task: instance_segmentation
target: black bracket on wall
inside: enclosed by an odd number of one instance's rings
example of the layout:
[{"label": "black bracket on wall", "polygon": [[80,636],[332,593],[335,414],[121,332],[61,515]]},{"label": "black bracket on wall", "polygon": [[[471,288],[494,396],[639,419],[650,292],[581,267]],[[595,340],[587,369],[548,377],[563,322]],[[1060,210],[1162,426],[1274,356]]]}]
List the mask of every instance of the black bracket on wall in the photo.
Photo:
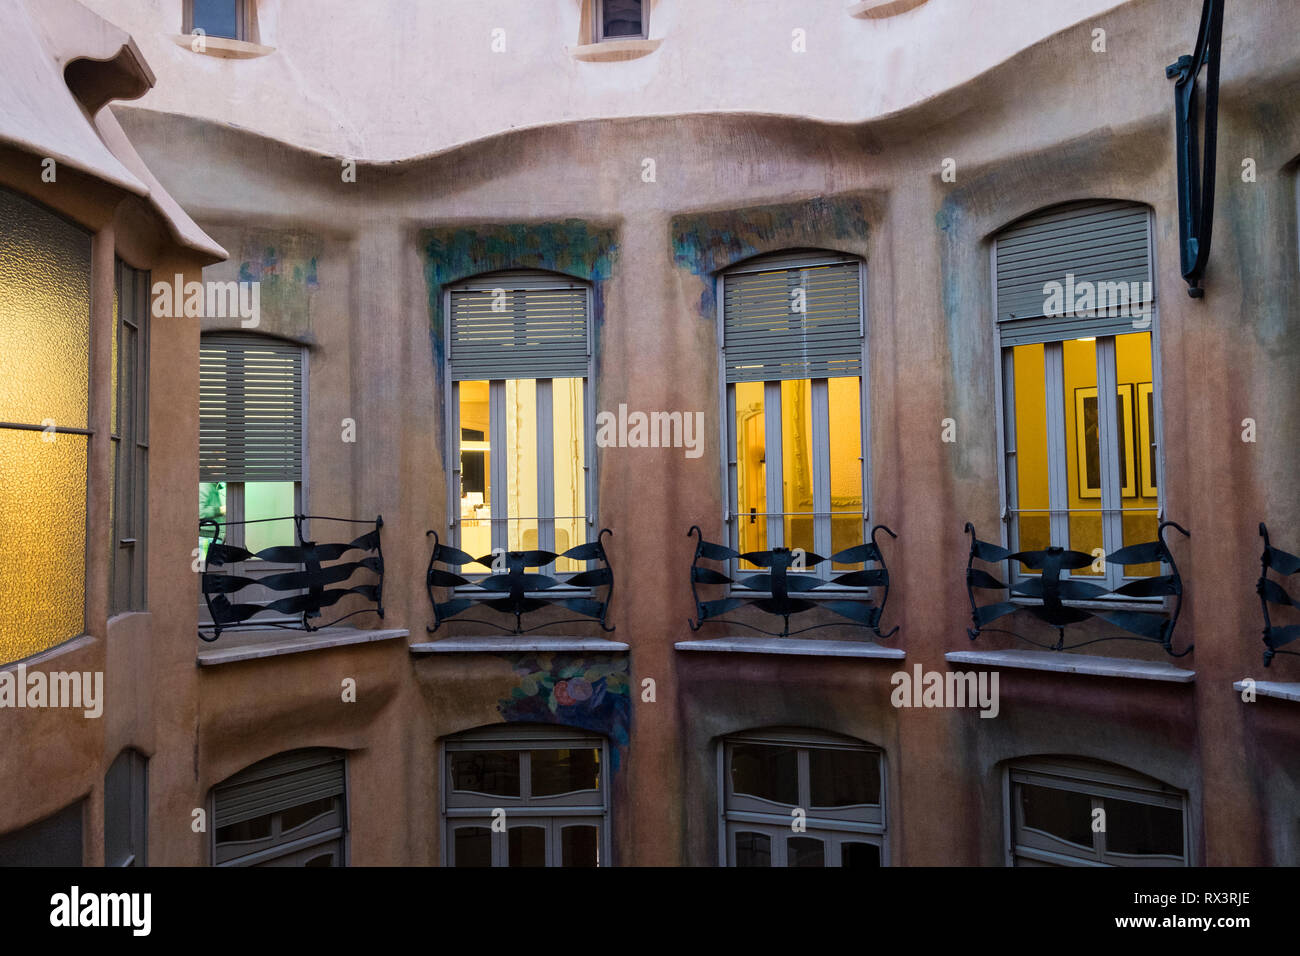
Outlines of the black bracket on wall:
[{"label": "black bracket on wall", "polygon": [[[1201,282],[1211,248],[1215,186],[1220,57],[1224,8],[1224,0],[1205,0],[1194,53],[1181,56],[1177,62],[1166,67],[1166,77],[1175,80],[1176,155],[1177,165],[1181,272],[1188,285],[1188,295],[1199,299],[1204,293]],[[1206,67],[1203,131],[1199,113],[1198,77],[1202,67]]]},{"label": "black bracket on wall", "polygon": [[1300,557],[1271,546],[1266,526],[1262,521],[1259,525],[1259,532],[1264,541],[1264,549],[1261,559],[1261,573],[1257,585],[1264,621],[1263,639],[1265,644],[1263,662],[1265,667],[1269,666],[1273,657],[1278,653],[1300,656],[1300,652],[1278,650],[1282,646],[1300,638],[1300,624],[1274,625],[1270,617],[1269,604],[1281,606],[1300,607],[1300,600],[1292,596],[1278,583],[1267,576],[1270,569],[1280,576],[1289,576],[1300,572]]},{"label": "black bracket on wall", "polygon": [[[1135,565],[1159,562],[1170,565],[1171,574],[1136,579],[1111,590],[1089,581],[1069,577],[1068,572],[1090,566],[1097,559],[1091,554],[1053,546],[1041,551],[1014,552],[995,544],[977,539],[974,526],[968,521],[964,529],[971,539],[966,579],[974,627],[967,629],[972,642],[985,630],[1007,633],[1028,643],[1054,650],[1069,650],[1106,640],[1132,640],[1160,644],[1172,657],[1182,657],[1194,649],[1192,644],[1180,652],[1173,651],[1173,636],[1182,604],[1182,582],[1174,559],[1163,539],[1163,531],[1170,526],[1186,536],[1191,534],[1173,521],[1160,522],[1156,540],[1123,547],[1104,556],[1106,564]],[[1123,609],[1087,609],[1063,603],[1103,599],[1112,595],[1133,598],[1173,595],[1177,600],[1171,614]],[[1052,646],[1008,630],[986,627],[993,621],[1022,609],[1057,629],[1058,641]],[[1064,627],[1095,617],[1138,636],[1103,637],[1068,645],[1064,643]],[[973,565],[976,560],[991,563],[1017,561],[1039,572],[1008,587],[990,573]],[[976,603],[975,589],[1006,589],[1014,599],[982,606]]]},{"label": "black bracket on wall", "polygon": [[[691,630],[698,630],[706,623],[735,608],[751,606],[783,618],[783,631],[769,631],[739,622],[727,622],[772,636],[786,637],[823,627],[846,625],[842,622],[814,625],[790,632],[790,616],[815,608],[821,608],[835,613],[873,631],[877,638],[888,639],[898,631],[897,627],[885,634],[880,631],[880,619],[889,593],[889,573],[875,539],[881,529],[895,539],[896,534],[882,524],[872,528],[871,542],[844,549],[827,558],[811,552],[799,554],[788,548],[742,553],[726,546],[705,541],[698,525],[689,529],[688,536],[697,536],[697,543],[691,569],[691,585],[697,611],[697,619],[688,621]],[[815,601],[793,595],[808,594],[824,587],[883,588],[879,606],[867,601],[827,600],[834,592],[821,592]],[[742,575],[734,579],[725,573],[698,564],[701,559],[724,562],[740,558],[768,571],[764,573]],[[849,571],[826,580],[800,571],[813,568],[826,561],[842,564],[878,564],[875,568]],[[712,601],[701,601],[698,594],[698,584],[723,584],[732,586],[728,597]],[[745,590],[761,592],[754,596],[745,595]]]},{"label": "black bracket on wall", "polygon": [[[614,587],[614,578],[603,543],[603,535],[614,533],[608,528],[601,530],[594,541],[576,546],[562,553],[540,550],[498,552],[476,558],[466,552],[440,543],[437,533],[431,530],[426,533],[435,540],[426,575],[426,588],[435,613],[435,623],[425,629],[432,634],[447,620],[471,608],[482,606],[514,617],[514,628],[502,628],[500,622],[476,618],[459,618],[462,622],[483,624],[518,635],[558,624],[597,622],[605,633],[616,629],[605,622]],[[527,568],[542,569],[562,558],[579,562],[600,561],[602,567],[571,574],[563,580],[547,574],[526,572]],[[523,615],[550,606],[559,606],[583,615],[589,620],[569,619],[550,621],[526,629],[523,625]],[[475,563],[493,573],[474,579],[435,567],[436,562],[459,569]],[[603,601],[569,589],[607,587]],[[434,594],[435,589],[454,589],[450,600],[439,601]]]}]

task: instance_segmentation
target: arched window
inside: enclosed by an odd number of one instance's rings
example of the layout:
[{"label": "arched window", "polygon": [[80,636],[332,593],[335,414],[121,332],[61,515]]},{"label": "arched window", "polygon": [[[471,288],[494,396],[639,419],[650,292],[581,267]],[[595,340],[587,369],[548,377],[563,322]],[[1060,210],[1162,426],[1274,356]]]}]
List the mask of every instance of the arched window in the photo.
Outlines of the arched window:
[{"label": "arched window", "polygon": [[[1160,472],[1158,360],[1153,345],[1155,302],[1150,210],[1142,205],[1115,201],[1084,201],[1054,207],[1022,219],[997,235],[995,242],[996,327],[1002,362],[1000,438],[1003,452],[1009,544],[1013,551],[1041,550],[1053,545],[1099,556],[1156,537],[1160,500]],[[1104,565],[1099,561],[1069,573],[1114,591],[1126,578],[1159,575],[1158,567]],[[1012,576],[1030,575],[1028,568],[1016,567]]]},{"label": "arched window", "polygon": [[1007,861],[1012,866],[1152,866],[1190,865],[1186,795],[1164,783],[1115,765],[1064,757],[1017,761],[1008,766]]},{"label": "arched window", "polygon": [[732,735],[721,743],[722,865],[734,866],[815,867],[861,866],[878,867],[884,862],[886,829],[884,760],[882,751],[851,738],[805,730],[767,729]]},{"label": "arched window", "polygon": [[[864,542],[868,465],[863,302],[863,265],[859,259],[828,252],[796,251],[752,259],[726,271],[721,278],[719,338],[725,387],[728,513],[731,546],[743,552],[786,547],[827,555]],[[828,561],[813,572],[828,577],[833,569]]]},{"label": "arched window", "polygon": [[506,724],[484,728],[447,738],[443,745],[442,800],[444,822],[443,849],[445,864],[458,867],[507,866],[605,866],[609,859],[609,782],[606,740],[601,736],[551,725]]},{"label": "arched window", "polygon": [[[555,273],[527,271],[494,273],[454,285],[446,291],[447,343],[448,460],[456,471],[449,485],[449,516],[454,544],[478,558],[496,549],[564,551],[589,541],[594,515],[589,395],[591,294],[588,285]],[[556,563],[556,571],[580,571],[575,562],[563,558]]]},{"label": "arched window", "polygon": [[212,795],[213,834],[212,863],[218,866],[284,866],[333,867],[346,865],[347,802],[346,797],[346,760],[344,752],[322,748],[309,748],[282,753],[253,764],[214,787]]}]

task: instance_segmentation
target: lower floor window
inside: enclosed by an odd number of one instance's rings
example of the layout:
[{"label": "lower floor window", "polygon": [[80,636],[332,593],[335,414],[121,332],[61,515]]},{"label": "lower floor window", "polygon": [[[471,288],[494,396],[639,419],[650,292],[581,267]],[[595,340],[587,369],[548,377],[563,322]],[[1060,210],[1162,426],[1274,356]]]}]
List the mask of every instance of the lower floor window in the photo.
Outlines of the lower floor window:
[{"label": "lower floor window", "polygon": [[213,863],[219,866],[335,867],[345,865],[346,805],[345,759],[341,752],[316,748],[279,754],[245,769],[214,788],[214,830]]},{"label": "lower floor window", "polygon": [[1164,866],[1188,864],[1185,797],[1168,786],[1117,767],[1065,762],[1017,765],[1010,769],[1009,816],[1011,837],[1010,860],[1015,866]]},{"label": "lower floor window", "polygon": [[518,866],[589,867],[608,865],[608,790],[606,747],[603,738],[564,731],[561,727],[512,727],[482,729],[446,740],[443,767],[444,845],[447,864],[458,867]]},{"label": "lower floor window", "polygon": [[729,737],[722,745],[724,864],[732,866],[817,867],[861,866],[876,867],[883,865],[885,821],[882,754],[876,749],[849,738],[798,731],[770,730]]}]

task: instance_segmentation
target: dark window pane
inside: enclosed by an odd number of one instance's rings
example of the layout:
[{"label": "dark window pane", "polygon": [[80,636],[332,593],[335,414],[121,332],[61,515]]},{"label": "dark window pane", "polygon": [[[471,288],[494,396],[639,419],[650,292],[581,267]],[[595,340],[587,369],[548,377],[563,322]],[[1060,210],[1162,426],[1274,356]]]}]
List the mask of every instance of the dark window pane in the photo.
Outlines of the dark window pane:
[{"label": "dark window pane", "polygon": [[562,865],[566,867],[598,867],[598,849],[599,843],[597,826],[565,826],[561,832]]},{"label": "dark window pane", "polygon": [[1093,835],[1091,829],[1091,799],[1088,795],[1054,788],[1020,785],[1020,798],[1024,826],[1043,831],[1063,840],[1089,848],[1093,847]]},{"label": "dark window pane", "polygon": [[217,844],[229,842],[242,842],[265,839],[271,836],[273,815],[267,814],[262,816],[219,827],[216,832],[216,840]]},{"label": "dark window pane", "polygon": [[457,827],[454,832],[454,867],[491,867],[491,833],[488,827]]},{"label": "dark window pane", "polygon": [[335,866],[334,855],[330,852],[311,858],[302,865],[307,868],[330,868]]},{"label": "dark window pane", "polygon": [[824,750],[810,750],[809,755],[811,794],[811,805],[818,807],[838,807],[859,804],[880,804],[880,775],[877,755],[868,752],[828,749]]},{"label": "dark window pane", "polygon": [[749,795],[793,806],[798,802],[798,774],[797,753],[794,748],[751,744],[738,744],[733,746],[731,765],[732,788],[735,793]]},{"label": "dark window pane", "polygon": [[808,837],[790,837],[787,842],[787,867],[825,867],[823,841]]},{"label": "dark window pane", "polygon": [[771,867],[771,842],[770,837],[764,834],[749,832],[739,832],[735,834],[736,860],[736,867]]},{"label": "dark window pane", "polygon": [[599,751],[594,749],[552,749],[531,751],[531,795],[538,797],[551,796],[578,791],[599,789]]},{"label": "dark window pane", "polygon": [[1105,810],[1106,834],[1105,845],[1109,852],[1136,854],[1166,854],[1180,856],[1183,852],[1183,815],[1176,809],[1109,798],[1102,801]]},{"label": "dark window pane", "polygon": [[603,36],[607,38],[620,37],[638,37],[642,35],[642,0],[603,0],[602,5],[603,21]]},{"label": "dark window pane", "polygon": [[542,827],[521,826],[509,829],[509,866],[514,867],[546,867],[546,832]]},{"label": "dark window pane", "polygon": [[323,814],[333,811],[335,807],[335,797],[328,797],[290,808],[282,812],[281,821],[281,832],[285,833]]},{"label": "dark window pane", "polygon": [[450,758],[453,789],[502,796],[518,797],[520,793],[519,764],[519,751],[468,751],[451,753]]},{"label": "dark window pane", "polygon": [[82,826],[83,804],[79,802],[22,829],[0,836],[0,867],[31,866],[82,866]]},{"label": "dark window pane", "polygon": [[841,867],[868,867],[879,868],[881,864],[879,847],[874,844],[859,842],[841,844]]},{"label": "dark window pane", "polygon": [[237,32],[237,5],[240,0],[192,0],[193,18],[192,28],[202,29],[209,36],[239,39]]}]

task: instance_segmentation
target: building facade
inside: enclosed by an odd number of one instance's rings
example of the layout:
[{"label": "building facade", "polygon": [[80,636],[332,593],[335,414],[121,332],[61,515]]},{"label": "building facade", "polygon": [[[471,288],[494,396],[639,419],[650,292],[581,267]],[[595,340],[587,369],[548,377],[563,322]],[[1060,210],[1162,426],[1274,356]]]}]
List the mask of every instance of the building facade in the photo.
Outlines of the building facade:
[{"label": "building facade", "polygon": [[[1271,601],[1272,645],[1261,640],[1261,522],[1271,535],[1269,578],[1283,589],[1300,543],[1300,357],[1299,8],[1288,0],[1236,0],[1223,19],[1213,243],[1198,298],[1181,275],[1174,84],[1164,73],[1197,43],[1197,11],[1174,1],[997,3],[977,16],[955,0],[734,4],[673,0],[380,4],[89,0],[19,11],[31,33],[6,41],[44,57],[74,120],[150,176],[148,194],[81,167],[47,191],[39,160],[56,146],[7,132],[0,170],[11,248],[39,202],[89,234],[90,400],[88,475],[5,453],[10,489],[43,487],[46,504],[16,494],[0,517],[0,545],[9,555],[54,546],[40,562],[5,570],[4,672],[103,672],[102,718],[69,709],[0,709],[0,857],[193,865],[1267,865],[1300,863],[1300,663],[1286,653],[1295,608]],[[157,75],[128,85],[101,46],[61,53],[56,38],[104,35]],[[11,303],[39,280],[17,271],[4,288]],[[9,306],[0,334],[24,336],[21,308]],[[120,495],[120,476],[145,473],[148,489]],[[14,420],[41,432],[40,402]],[[141,382],[125,414],[121,375]],[[121,251],[139,233],[151,252]]]}]

